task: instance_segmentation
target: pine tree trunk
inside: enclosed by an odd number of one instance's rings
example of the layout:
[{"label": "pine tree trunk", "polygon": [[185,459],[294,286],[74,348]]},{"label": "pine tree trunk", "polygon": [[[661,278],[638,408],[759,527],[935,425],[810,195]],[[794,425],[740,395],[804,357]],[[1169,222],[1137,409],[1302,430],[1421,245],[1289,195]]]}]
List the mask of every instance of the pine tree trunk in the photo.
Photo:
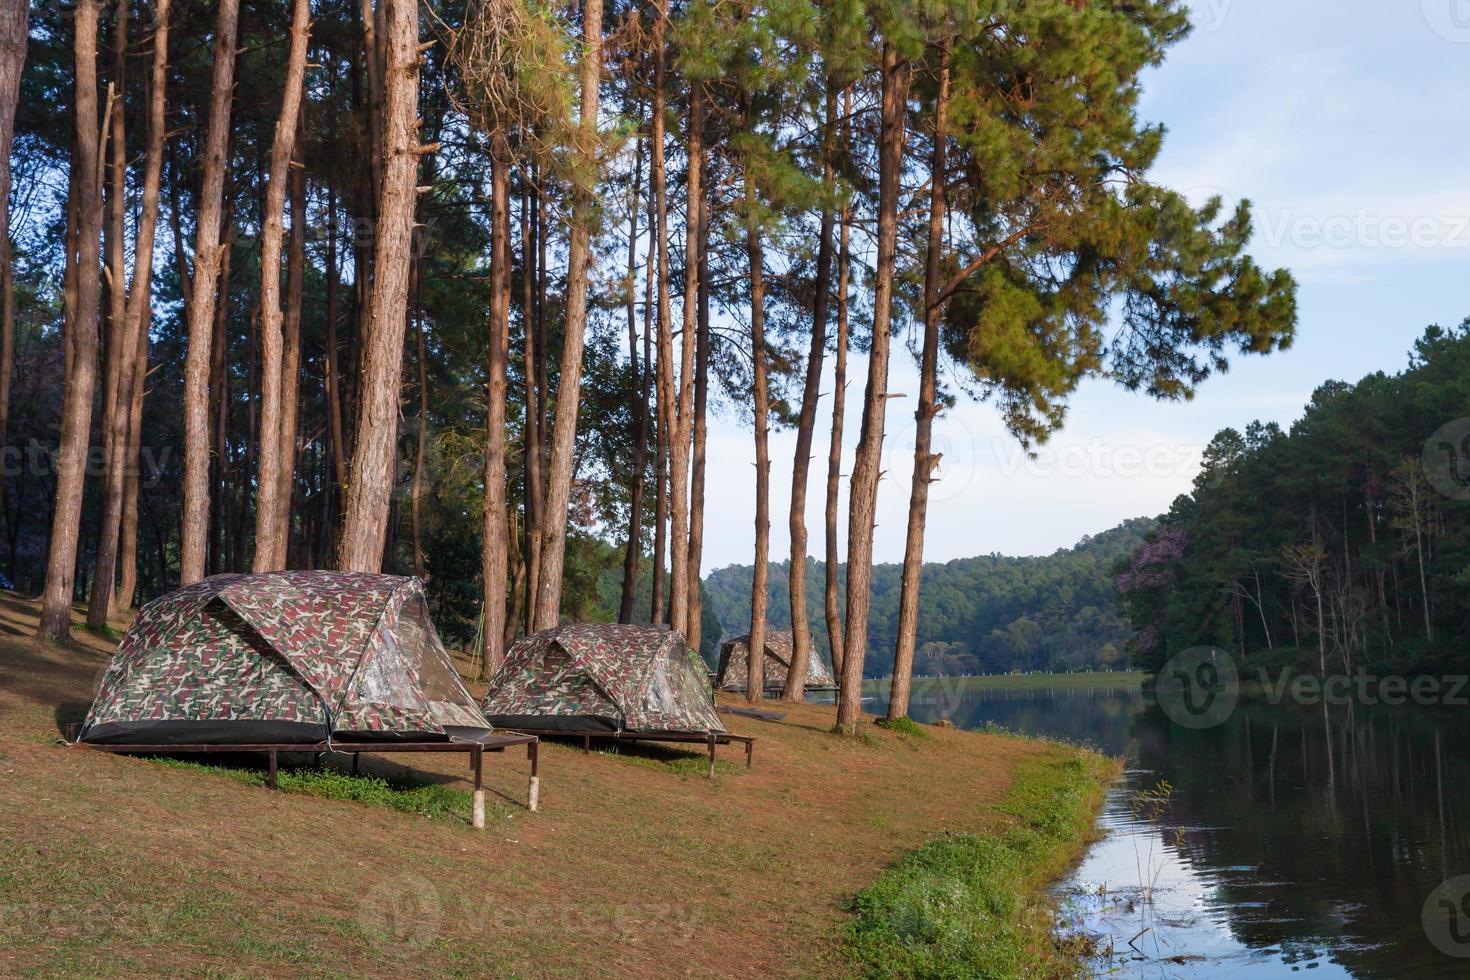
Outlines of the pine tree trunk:
[{"label": "pine tree trunk", "polygon": [[939,298],[946,200],[946,120],[950,84],[949,43],[946,39],[939,52],[939,86],[935,103],[932,159],[930,169],[930,207],[924,289],[925,312],[915,436],[914,462],[901,583],[898,636],[887,717],[890,721],[907,717],[918,624],[918,609],[929,487],[940,458],[932,453],[932,429],[937,410],[937,361],[942,305]]},{"label": "pine tree trunk", "polygon": [[149,327],[152,316],[151,308],[145,303],[143,311],[144,320],[137,334],[138,347],[133,358],[132,402],[129,414],[127,449],[128,461],[126,466],[119,554],[119,584],[113,602],[113,611],[126,611],[134,606],[138,580],[137,547],[141,480],[139,454],[141,446],[143,412],[148,359]]},{"label": "pine tree trunk", "polygon": [[[688,528],[688,438],[682,408],[682,382],[688,376],[676,377],[677,361],[673,337],[670,286],[665,131],[665,67],[663,39],[667,12],[666,5],[660,4],[654,29],[654,93],[651,120],[651,192],[654,205],[651,228],[655,249],[655,277],[657,325],[657,373],[659,415],[658,424],[664,429],[668,479],[668,551],[669,571],[668,620],[673,630],[686,635],[689,588],[687,540]],[[697,197],[691,197],[690,226],[697,227]],[[685,309],[685,322],[691,322],[692,309]],[[685,334],[685,341],[692,341],[692,331]],[[686,238],[692,248],[696,238]]]},{"label": "pine tree trunk", "polygon": [[78,0],[72,19],[74,35],[76,140],[72,164],[76,174],[76,299],[71,320],[67,324],[67,342],[71,349],[63,399],[52,523],[38,635],[60,641],[69,637],[77,552],[95,383],[100,295],[100,241],[102,217],[96,65],[99,6],[97,0]]},{"label": "pine tree trunk", "polygon": [[493,677],[504,657],[509,538],[506,519],[505,456],[505,432],[511,279],[509,199],[510,151],[504,132],[491,135],[491,274],[487,377],[488,381],[487,434],[485,460],[482,545],[483,621],[483,663],[485,672]]},{"label": "pine tree trunk", "polygon": [[745,175],[746,217],[746,249],[751,300],[751,349],[753,386],[752,390],[756,460],[755,539],[746,695],[748,701],[757,702],[764,696],[764,661],[769,565],[769,483],[770,463],[768,439],[768,397],[764,315],[763,259],[752,174],[747,170]]},{"label": "pine tree trunk", "polygon": [[[12,179],[10,161],[20,83],[27,53],[29,4],[23,0],[5,0],[0,6],[0,446],[5,446],[8,430],[10,392],[13,369],[14,306],[13,284],[14,274],[14,252],[9,233],[9,202]],[[3,505],[4,482],[0,479],[0,505]],[[11,578],[17,577],[13,559],[10,565]]]},{"label": "pine tree trunk", "polygon": [[279,455],[278,524],[275,535],[278,544],[277,565],[289,568],[293,493],[295,485],[299,437],[299,400],[301,361],[301,326],[304,295],[306,216],[306,174],[303,158],[305,124],[303,111],[298,113],[294,160],[290,171],[289,190],[292,226],[287,258],[287,279],[283,326]]},{"label": "pine tree trunk", "polygon": [[427,149],[418,145],[417,128],[419,73],[418,6],[405,0],[379,0],[385,32],[384,53],[383,179],[379,198],[372,285],[364,330],[357,417],[337,565],[341,570],[376,572],[382,568],[396,458],[399,399],[419,155]]},{"label": "pine tree trunk", "polygon": [[286,539],[282,529],[289,525],[289,498],[282,500],[284,439],[283,422],[283,369],[285,365],[281,287],[281,264],[284,236],[284,216],[303,93],[310,10],[309,0],[293,0],[290,42],[281,106],[273,134],[261,240],[261,405],[258,430],[259,462],[256,498],[255,550],[252,570],[257,573],[280,570],[285,566]]},{"label": "pine tree trunk", "polygon": [[[829,446],[825,509],[824,611],[829,640],[834,679],[843,676],[843,620],[839,604],[839,573],[838,516],[845,406],[849,325],[849,283],[851,263],[850,240],[851,231],[849,206],[844,202],[840,217],[837,286],[837,328],[835,340],[832,421]],[[843,92],[843,146],[849,143],[850,131],[847,123],[852,111],[852,91],[850,87]]]},{"label": "pine tree trunk", "polygon": [[805,698],[805,683],[811,651],[811,634],[807,608],[806,579],[808,556],[808,538],[805,515],[808,483],[826,340],[833,247],[835,172],[833,158],[837,119],[837,95],[835,86],[829,83],[827,94],[823,157],[825,199],[822,213],[814,288],[813,318],[794,457],[789,522],[791,553],[789,568],[789,596],[793,642],[790,667],[782,694],[783,701],[800,702]]},{"label": "pine tree trunk", "polygon": [[[111,74],[104,111],[104,136],[108,161],[104,171],[105,217],[103,245],[102,316],[103,384],[100,418],[102,458],[105,467],[110,465],[116,429],[112,421],[117,417],[118,389],[122,374],[129,373],[132,348],[122,338],[126,327],[126,187],[127,153],[125,118],[126,69],[129,3],[125,0],[114,3]],[[101,602],[110,603],[114,567],[104,572],[94,566],[94,581],[101,578],[107,582]],[[117,501],[110,480],[104,475],[102,491],[104,512]],[[88,624],[96,629],[91,608],[99,603],[89,601]],[[115,562],[115,541],[106,557]],[[99,540],[98,558],[103,557]]]},{"label": "pine tree trunk", "polygon": [[602,55],[603,0],[583,0],[584,45],[581,60],[581,92],[578,136],[580,165],[574,185],[568,267],[565,327],[557,405],[551,436],[540,571],[538,577],[534,619],[537,630],[557,626],[560,616],[567,530],[585,338],[585,322],[590,260],[590,241],[594,214],[597,126]]},{"label": "pine tree trunk", "polygon": [[907,99],[911,68],[891,43],[885,43],[882,56],[882,102],[879,141],[879,192],[876,245],[874,317],[860,437],[850,481],[846,612],[843,673],[838,704],[837,729],[849,734],[855,734],[860,714],[861,688],[871,595],[873,537],[886,407],[894,274],[896,259],[899,183],[903,161]]},{"label": "pine tree trunk", "polygon": [[125,480],[122,471],[125,459],[118,451],[127,434],[127,412],[119,410],[123,402],[120,389],[124,378],[131,379],[134,345],[127,335],[126,238],[126,185],[127,155],[124,107],[125,103],[128,12],[127,0],[119,0],[114,9],[112,79],[108,88],[109,105],[103,115],[110,120],[104,230],[104,287],[105,295],[103,343],[104,361],[103,393],[100,420],[103,468],[100,529],[87,614],[88,627],[97,631],[106,625],[114,593],[117,548]]},{"label": "pine tree trunk", "polygon": [[[687,146],[684,304],[683,308],[678,395],[669,438],[671,537],[670,623],[687,638],[700,634],[699,626],[691,616],[691,594],[699,589],[699,568],[690,565],[688,539],[690,535],[690,462],[694,389],[694,372],[697,350],[697,314],[701,185],[704,158],[703,139],[703,89],[696,83],[690,92]],[[662,242],[659,276],[662,296],[668,296],[667,239],[666,207],[662,207],[658,226]],[[656,119],[662,119],[663,95],[660,83]],[[659,137],[656,158],[663,169],[663,142]],[[663,2],[661,16],[667,20],[667,3]],[[662,80],[663,61],[660,53],[659,73]],[[659,183],[661,198],[664,184],[661,173]],[[663,48],[660,31],[659,51]]]},{"label": "pine tree trunk", "polygon": [[[115,294],[125,296],[122,325],[116,336],[118,373],[112,411],[102,422],[112,433],[106,453],[101,529],[87,623],[95,630],[105,626],[113,610],[116,561],[130,470],[135,471],[138,459],[137,433],[132,423],[135,403],[140,399],[143,376],[137,359],[146,358],[147,344],[146,328],[151,319],[151,274],[158,215],[165,131],[165,103],[168,62],[168,31],[169,0],[159,0],[150,86],[144,183],[139,211],[131,290],[125,288],[122,276],[116,273]],[[114,128],[114,139],[122,135]]]},{"label": "pine tree trunk", "polygon": [[534,184],[534,166],[525,166],[521,172],[525,190],[522,197],[522,270],[523,288],[522,311],[525,420],[523,425],[524,457],[524,503],[525,515],[524,544],[526,629],[532,629],[531,617],[540,562],[542,490],[544,486],[542,465],[543,451],[539,387],[544,350],[538,339],[536,233],[539,196]]},{"label": "pine tree trunk", "polygon": [[220,0],[217,10],[216,38],[213,52],[211,98],[200,193],[197,202],[195,265],[188,311],[188,348],[185,366],[184,395],[185,430],[183,495],[180,543],[180,585],[190,585],[203,578],[210,505],[209,470],[209,404],[208,379],[218,276],[223,246],[220,241],[223,186],[226,170],[235,61],[238,0]]},{"label": "pine tree trunk", "polygon": [[429,580],[422,540],[422,505],[428,436],[428,412],[427,371],[423,321],[421,264],[416,257],[413,272],[414,311],[413,320],[415,333],[418,409],[418,423],[416,437],[414,473],[410,496],[410,510],[414,574],[422,581]]},{"label": "pine tree trunk", "polygon": [[691,649],[701,652],[703,635],[702,555],[706,474],[707,414],[709,383],[710,338],[708,268],[709,207],[707,194],[700,194],[700,208],[697,310],[698,337],[696,353],[689,534],[689,566],[692,580],[688,612],[689,630],[686,639]]},{"label": "pine tree trunk", "polygon": [[[212,345],[208,388],[213,407],[212,429],[213,451],[211,459],[213,484],[215,488],[217,506],[210,510],[210,557],[209,566],[211,574],[237,568],[229,545],[235,507],[228,473],[230,461],[229,432],[231,413],[230,379],[226,369],[228,354],[227,324],[233,260],[233,244],[227,239],[222,250],[218,280],[218,299],[211,329]],[[228,206],[224,209],[223,232],[228,237],[234,211]]]},{"label": "pine tree trunk", "polygon": [[343,388],[339,357],[338,321],[340,288],[338,262],[337,213],[337,199],[334,187],[329,190],[326,260],[326,345],[324,353],[324,382],[329,431],[332,447],[333,474],[336,492],[340,493],[346,486],[348,452],[343,419]]},{"label": "pine tree trunk", "polygon": [[[665,557],[669,546],[668,531],[668,431],[662,420],[662,408],[664,397],[661,392],[655,392],[655,417],[657,421],[655,435],[655,524],[651,579],[650,622],[656,624],[666,622],[666,606],[667,568]],[[652,308],[651,301],[647,309]]]},{"label": "pine tree trunk", "polygon": [[[626,310],[629,359],[630,412],[634,429],[634,447],[629,482],[629,519],[624,558],[618,620],[622,624],[633,623],[640,564],[643,506],[647,448],[647,395],[639,362],[636,305],[638,220],[644,150],[644,142],[641,136],[637,142],[630,205],[628,248],[628,269],[626,283]],[[642,106],[639,102],[639,126],[642,126]]]}]

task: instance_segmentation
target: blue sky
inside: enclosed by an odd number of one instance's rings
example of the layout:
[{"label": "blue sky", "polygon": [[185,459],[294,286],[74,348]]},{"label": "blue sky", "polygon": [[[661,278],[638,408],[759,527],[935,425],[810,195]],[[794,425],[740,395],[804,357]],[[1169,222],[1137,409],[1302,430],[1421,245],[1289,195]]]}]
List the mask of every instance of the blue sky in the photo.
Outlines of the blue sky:
[{"label": "blue sky", "polygon": [[[1289,423],[1321,382],[1404,368],[1413,339],[1430,323],[1454,324],[1470,313],[1470,0],[1199,0],[1191,5],[1195,30],[1147,80],[1142,116],[1170,130],[1155,177],[1199,202],[1212,194],[1251,199],[1257,212],[1253,252],[1263,266],[1290,268],[1300,281],[1298,338],[1292,350],[1265,358],[1237,359],[1227,375],[1214,377],[1188,404],[1160,404],[1097,382],[1086,385],[1073,399],[1069,423],[1032,462],[1005,436],[989,405],[963,403],[936,424],[936,441],[946,456],[931,502],[926,558],[934,562],[986,553],[1045,554],[1134,516],[1159,514],[1191,483],[1200,450],[1218,429],[1263,419]],[[705,570],[752,560],[753,450],[750,429],[729,416],[712,421]],[[901,560],[913,429],[911,398],[891,402],[875,554],[878,561]],[[771,556],[781,561],[789,550],[786,522],[794,434],[773,435]],[[817,433],[808,519],[813,553],[820,554],[827,426]],[[915,393],[918,375],[907,352],[896,345],[890,386]],[[848,404],[860,403],[865,362],[854,358]],[[856,416],[849,418],[848,461],[856,438]]]}]

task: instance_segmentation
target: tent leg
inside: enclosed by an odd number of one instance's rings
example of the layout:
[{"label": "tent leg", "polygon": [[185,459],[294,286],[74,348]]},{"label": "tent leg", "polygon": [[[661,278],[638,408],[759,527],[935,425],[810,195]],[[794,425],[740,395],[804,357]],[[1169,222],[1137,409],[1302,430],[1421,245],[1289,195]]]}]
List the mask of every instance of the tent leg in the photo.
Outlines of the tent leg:
[{"label": "tent leg", "polygon": [[472,749],[472,759],[474,770],[474,783],[472,825],[475,829],[483,829],[485,824],[485,801],[484,790],[482,786],[482,758],[483,750],[481,746],[477,745]]},{"label": "tent leg", "polygon": [[709,735],[707,740],[708,742],[708,754],[709,758],[708,777],[713,778],[715,774],[716,760],[716,739],[714,735]]},{"label": "tent leg", "polygon": [[352,752],[352,759],[351,772],[353,776],[358,775],[359,771],[359,759],[360,753],[356,752]]},{"label": "tent leg", "polygon": [[277,781],[278,761],[277,750],[271,749],[268,754],[269,758],[268,763],[268,786],[272,791],[278,788]]},{"label": "tent leg", "polygon": [[747,768],[751,768],[753,764],[753,740],[746,740],[746,754]]},{"label": "tent leg", "polygon": [[530,771],[528,794],[528,809],[532,812],[537,812],[539,808],[538,742],[529,742],[527,746]]},{"label": "tent leg", "polygon": [[590,752],[590,735],[583,735],[583,746],[584,752]]}]

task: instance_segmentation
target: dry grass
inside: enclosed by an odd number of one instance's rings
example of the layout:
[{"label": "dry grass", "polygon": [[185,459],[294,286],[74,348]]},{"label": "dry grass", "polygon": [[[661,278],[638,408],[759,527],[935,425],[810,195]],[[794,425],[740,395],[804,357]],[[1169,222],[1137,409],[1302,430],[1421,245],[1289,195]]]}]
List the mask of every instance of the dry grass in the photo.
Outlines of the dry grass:
[{"label": "dry grass", "polygon": [[[159,973],[365,975],[448,973],[543,976],[815,975],[851,972],[841,946],[853,896],[901,855],[944,831],[986,833],[1014,821],[996,806],[1019,764],[1067,753],[1061,748],[1004,737],[929,728],[923,740],[868,725],[861,740],[832,736],[832,708],[770,705],[787,714],[780,722],[727,715],[731,729],[758,737],[754,771],[723,771],[712,781],[682,770],[666,749],[628,750],[640,759],[552,743],[542,749],[542,813],[523,810],[527,765],[521,752],[487,756],[487,786],[506,801],[485,831],[374,806],[260,789],[218,774],[58,745],[59,726],[80,719],[112,643],[80,632],[71,647],[51,646],[29,639],[36,615],[32,604],[0,593],[0,973]],[[463,789],[459,757],[402,756],[364,763],[381,774],[408,766]]]}]

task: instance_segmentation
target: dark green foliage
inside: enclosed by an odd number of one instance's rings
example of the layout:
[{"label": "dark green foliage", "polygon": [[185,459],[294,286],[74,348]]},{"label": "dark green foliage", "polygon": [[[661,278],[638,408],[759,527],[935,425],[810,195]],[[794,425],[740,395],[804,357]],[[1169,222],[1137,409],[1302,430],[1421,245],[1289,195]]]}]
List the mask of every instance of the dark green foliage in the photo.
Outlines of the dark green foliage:
[{"label": "dark green foliage", "polygon": [[[1117,653],[1132,632],[1118,607],[1113,568],[1139,545],[1154,522],[1135,519],[1047,557],[1015,558],[994,555],[928,565],[923,569],[916,674],[960,674],[1049,669],[1060,659],[1071,668],[1119,666]],[[880,677],[890,672],[897,632],[900,566],[879,565],[874,568],[872,613],[865,676]],[[731,566],[712,572],[705,581],[706,609],[713,607],[731,635],[743,632],[742,622],[748,622],[751,567]],[[807,576],[813,643],[825,658],[831,652],[821,609],[824,567],[813,560]],[[770,621],[775,628],[789,627],[789,608],[783,601],[788,580],[786,563],[770,567]]]},{"label": "dark green foliage", "polygon": [[895,719],[881,718],[874,723],[878,726],[906,736],[923,739],[928,737],[928,733],[916,722],[905,716]]},{"label": "dark green foliage", "polygon": [[[1366,668],[1379,671],[1460,670],[1468,663],[1464,642],[1470,635],[1470,605],[1465,588],[1470,560],[1470,506],[1463,491],[1464,433],[1436,436],[1444,426],[1470,417],[1470,326],[1470,320],[1456,329],[1429,328],[1415,346],[1407,370],[1397,375],[1371,374],[1355,384],[1328,382],[1317,389],[1303,416],[1286,431],[1273,424],[1254,423],[1243,432],[1224,429],[1210,443],[1192,493],[1179,499],[1144,545],[1119,572],[1129,614],[1139,631],[1132,644],[1135,664],[1154,671],[1172,654],[1203,643],[1220,646],[1247,657],[1251,665],[1296,663],[1331,670]],[[1418,576],[1421,555],[1427,583],[1428,625]],[[1304,573],[1315,565],[1318,587]],[[1319,587],[1323,598],[1320,623],[1316,603]]]}]

